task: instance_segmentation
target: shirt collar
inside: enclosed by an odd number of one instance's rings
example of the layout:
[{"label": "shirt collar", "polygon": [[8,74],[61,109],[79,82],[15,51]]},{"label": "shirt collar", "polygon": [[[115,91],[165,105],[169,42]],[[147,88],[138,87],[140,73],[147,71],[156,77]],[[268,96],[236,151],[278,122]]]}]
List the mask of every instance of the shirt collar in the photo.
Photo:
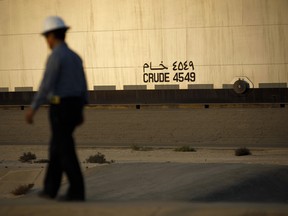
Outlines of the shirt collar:
[{"label": "shirt collar", "polygon": [[53,52],[59,49],[63,49],[61,48],[67,47],[67,46],[66,42],[62,42],[60,43],[56,46],[53,48]]}]

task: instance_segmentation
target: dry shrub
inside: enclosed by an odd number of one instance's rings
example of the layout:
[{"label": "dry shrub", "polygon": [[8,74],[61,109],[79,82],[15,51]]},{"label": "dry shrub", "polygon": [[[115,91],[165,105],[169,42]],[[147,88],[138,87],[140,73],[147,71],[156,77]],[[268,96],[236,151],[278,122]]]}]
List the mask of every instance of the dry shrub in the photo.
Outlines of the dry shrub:
[{"label": "dry shrub", "polygon": [[108,164],[116,162],[114,160],[108,161],[106,159],[105,155],[99,152],[95,155],[92,155],[88,158],[86,159],[86,163],[96,163],[101,164],[108,163]]},{"label": "dry shrub", "polygon": [[235,150],[235,156],[244,156],[251,155],[251,153],[249,149],[245,148],[239,148]]},{"label": "dry shrub", "polygon": [[151,151],[154,149],[150,147],[145,147],[136,145],[132,145],[131,148],[132,150],[137,151]]},{"label": "dry shrub", "polygon": [[28,152],[29,153],[24,153],[22,154],[24,155],[20,156],[19,161],[20,161],[24,163],[30,162],[31,164],[32,160],[36,160],[37,157],[36,156],[34,153]]},{"label": "dry shrub", "polygon": [[196,149],[193,148],[189,146],[184,146],[174,149],[174,151],[179,152],[196,152]]},{"label": "dry shrub", "polygon": [[29,184],[27,185],[21,185],[12,191],[11,193],[16,196],[24,195],[28,193],[34,186],[34,184]]},{"label": "dry shrub", "polygon": [[47,159],[40,159],[33,162],[36,163],[41,164],[45,163],[47,163],[51,162]]}]

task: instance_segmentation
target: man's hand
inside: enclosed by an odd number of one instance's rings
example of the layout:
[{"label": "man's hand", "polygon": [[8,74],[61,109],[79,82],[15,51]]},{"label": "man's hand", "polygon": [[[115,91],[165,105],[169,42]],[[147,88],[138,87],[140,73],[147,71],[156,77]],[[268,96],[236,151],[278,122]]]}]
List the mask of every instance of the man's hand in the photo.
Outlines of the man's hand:
[{"label": "man's hand", "polygon": [[34,120],[34,116],[36,112],[31,108],[29,108],[29,109],[26,113],[26,114],[25,118],[27,123],[29,124],[33,124]]},{"label": "man's hand", "polygon": [[85,120],[84,117],[84,115],[82,114],[77,123],[77,126],[79,126],[83,124]]}]

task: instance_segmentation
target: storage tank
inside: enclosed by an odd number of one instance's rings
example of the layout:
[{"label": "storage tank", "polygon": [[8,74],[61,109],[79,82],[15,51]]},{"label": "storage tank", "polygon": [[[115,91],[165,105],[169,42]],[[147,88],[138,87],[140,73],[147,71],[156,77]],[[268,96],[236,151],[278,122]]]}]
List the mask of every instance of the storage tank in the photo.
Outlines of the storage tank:
[{"label": "storage tank", "polygon": [[92,103],[158,103],[222,102],[287,102],[288,64],[288,0],[124,0],[0,0],[0,104],[28,102],[39,86],[47,57],[50,52],[40,34],[44,18],[51,15],[61,16],[71,28],[67,36],[67,42],[83,59]]}]

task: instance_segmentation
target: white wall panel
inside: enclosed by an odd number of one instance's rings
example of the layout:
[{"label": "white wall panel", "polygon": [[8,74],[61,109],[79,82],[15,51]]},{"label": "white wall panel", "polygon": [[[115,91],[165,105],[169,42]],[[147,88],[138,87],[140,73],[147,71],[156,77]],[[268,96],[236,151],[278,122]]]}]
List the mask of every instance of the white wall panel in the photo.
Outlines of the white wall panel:
[{"label": "white wall panel", "polygon": [[64,19],[67,24],[71,25],[71,31],[86,31],[90,30],[91,24],[90,22],[93,21],[90,16],[91,12],[91,4],[96,0],[70,0],[66,1],[60,0],[52,0],[48,1],[52,6],[54,12],[55,13],[51,15],[60,15]]},{"label": "white wall panel", "polygon": [[194,57],[196,64],[205,65],[224,64],[260,64],[283,63],[287,62],[287,34],[287,26],[282,26],[278,27],[274,26],[258,26],[252,27],[247,27],[205,28],[194,29],[194,28],[188,30],[188,43],[187,50],[189,58]]},{"label": "white wall panel", "polygon": [[22,68],[27,69],[44,69],[46,63],[47,55],[50,51],[49,52],[48,47],[45,42],[45,39],[39,35],[22,35],[21,38],[22,47],[21,52],[21,56],[23,59],[23,63]]},{"label": "white wall panel", "polygon": [[9,71],[1,70],[0,71],[0,78],[1,76],[0,82],[0,86],[3,88],[9,88],[9,91],[12,91],[12,89],[10,89],[12,83],[10,81]]},{"label": "white wall panel", "polygon": [[196,65],[210,65],[233,64],[237,62],[237,54],[234,52],[237,41],[237,36],[234,32],[234,29],[230,28],[221,28],[217,27],[215,28],[196,28],[188,29],[187,44],[187,48],[188,58],[193,60]]},{"label": "white wall panel", "polygon": [[209,27],[226,26],[237,26],[242,24],[242,10],[243,6],[241,0],[187,0],[186,4],[187,8],[187,27],[201,27],[205,26]]},{"label": "white wall panel", "polygon": [[0,68],[1,70],[14,69],[21,69],[23,65],[23,62],[22,53],[23,55],[22,39],[21,37],[14,35],[10,36],[1,36],[0,39],[0,48],[1,46],[0,53]]},{"label": "white wall panel", "polygon": [[278,26],[273,26],[275,25],[267,27],[264,29],[265,41],[265,45],[267,48],[267,55],[268,57],[266,62],[271,63],[281,63],[288,62],[287,60],[288,52],[288,25]]},{"label": "white wall panel", "polygon": [[9,14],[10,8],[8,0],[2,0],[4,1],[0,1],[0,35],[7,34],[9,33],[10,21]]},{"label": "white wall panel", "polygon": [[15,87],[33,87],[33,90],[37,90],[40,83],[39,82],[40,78],[42,78],[43,72],[42,70],[12,70],[4,71],[6,70],[1,70],[0,73],[1,77],[5,77],[5,81],[4,79],[0,82],[3,86],[4,87],[9,87],[10,92],[15,90]]},{"label": "white wall panel", "polygon": [[162,14],[162,28],[185,28],[187,25],[187,13],[189,13],[189,11],[187,11],[187,1],[185,0],[176,0],[178,1],[172,0],[162,0],[162,12],[160,9],[160,14]]},{"label": "white wall panel", "polygon": [[1,45],[0,54],[0,70],[23,69],[40,69],[44,68],[45,62],[47,57],[48,49],[44,39],[38,35],[13,35],[9,36],[0,36],[0,47]]},{"label": "white wall panel", "polygon": [[34,33],[39,34],[42,30],[42,24],[45,17],[49,15],[55,15],[55,9],[54,11],[53,1],[37,0],[8,0],[10,9],[9,11],[10,29],[10,34],[21,34]]},{"label": "white wall panel", "polygon": [[235,50],[235,52],[239,52],[239,56],[241,64],[263,64],[267,63],[268,58],[269,54],[268,52],[268,48],[265,43],[265,37],[262,36],[265,35],[266,31],[265,32],[265,27],[261,26],[256,26],[254,27],[246,27],[239,29],[237,29],[239,34],[241,35],[240,39],[240,43],[237,50]]},{"label": "white wall panel", "polygon": [[163,43],[163,55],[162,59],[167,66],[172,66],[173,62],[176,61],[184,61],[182,62],[193,60],[191,59],[187,59],[187,49],[191,49],[189,48],[191,47],[187,46],[187,30],[185,29],[170,29],[168,30],[163,30],[163,37],[162,35],[163,40],[162,45]]},{"label": "white wall panel", "polygon": [[163,59],[163,48],[164,50],[163,43],[163,30],[146,30],[138,33],[142,34],[140,36],[141,46],[137,55],[142,55],[143,62],[139,62],[139,65],[142,67],[144,63],[149,62],[161,62]]},{"label": "white wall panel", "polygon": [[[288,82],[287,74],[288,56],[288,0],[120,0],[1,0],[0,5],[1,10],[0,17],[0,87],[9,87],[12,91],[15,87],[32,86],[37,89],[42,76],[44,66],[49,52],[44,40],[39,34],[42,30],[43,19],[49,15],[59,15],[63,17],[67,24],[71,26],[67,39],[69,46],[82,57],[86,70],[89,88],[92,90],[95,85],[103,86],[111,85],[123,90],[123,85],[148,85],[148,89],[153,89],[156,83],[143,83],[143,63],[151,63],[156,66],[163,62],[171,73],[173,61],[193,61],[197,78],[194,84],[213,84],[215,88],[222,88],[222,84],[231,84],[236,77],[247,76],[258,88],[258,83],[277,83]],[[181,88],[187,88],[188,82],[179,83],[173,81],[165,84],[179,84]]]},{"label": "white wall panel", "polygon": [[94,84],[95,86],[94,82],[95,84],[94,73],[95,73],[94,69],[86,69],[85,72],[86,77],[87,81],[87,86],[89,90],[93,90]]},{"label": "white wall panel", "polygon": [[288,1],[286,0],[243,0],[243,25],[263,25],[288,24],[288,12],[287,14],[288,6]]},{"label": "white wall panel", "polygon": [[157,1],[153,0],[98,0],[92,1],[91,8],[91,17],[93,21],[91,24],[91,31],[102,30],[122,30],[159,28],[163,26],[161,25],[162,17],[162,11],[161,13],[162,5],[162,1],[160,0]]},{"label": "white wall panel", "polygon": [[[138,75],[139,73],[137,69],[131,68],[121,68],[105,69],[99,68],[101,69],[95,69],[94,71],[94,75],[95,85],[105,86],[106,85],[115,85],[117,88],[117,90],[123,90],[123,85],[143,85],[142,78],[143,77]],[[101,82],[99,81],[102,80]]]},{"label": "white wall panel", "polygon": [[202,83],[210,84],[214,84],[214,88],[218,88],[221,89],[224,83],[225,84],[232,84],[233,79],[237,76],[241,76],[243,75],[243,71],[242,66],[237,66],[230,65],[226,66],[200,66],[195,68],[197,78],[195,84],[204,84]]},{"label": "white wall panel", "polygon": [[253,81],[257,80],[257,82],[254,82],[254,87],[258,88],[259,87],[259,83],[287,83],[288,79],[287,74],[287,66],[285,65],[268,65],[270,66],[264,65],[252,65],[248,66],[243,66],[243,70],[245,71],[245,76],[249,77]]},{"label": "white wall panel", "polygon": [[[257,89],[260,83],[287,83],[288,79],[287,69],[287,65],[281,64],[283,65],[254,65],[224,66],[200,66],[195,70],[197,75],[197,80],[195,84],[207,83],[207,80],[212,80],[214,84],[214,88],[222,88],[222,84],[234,84],[235,78],[240,77],[245,77],[249,78]],[[257,82],[254,81],[257,80]]]}]

